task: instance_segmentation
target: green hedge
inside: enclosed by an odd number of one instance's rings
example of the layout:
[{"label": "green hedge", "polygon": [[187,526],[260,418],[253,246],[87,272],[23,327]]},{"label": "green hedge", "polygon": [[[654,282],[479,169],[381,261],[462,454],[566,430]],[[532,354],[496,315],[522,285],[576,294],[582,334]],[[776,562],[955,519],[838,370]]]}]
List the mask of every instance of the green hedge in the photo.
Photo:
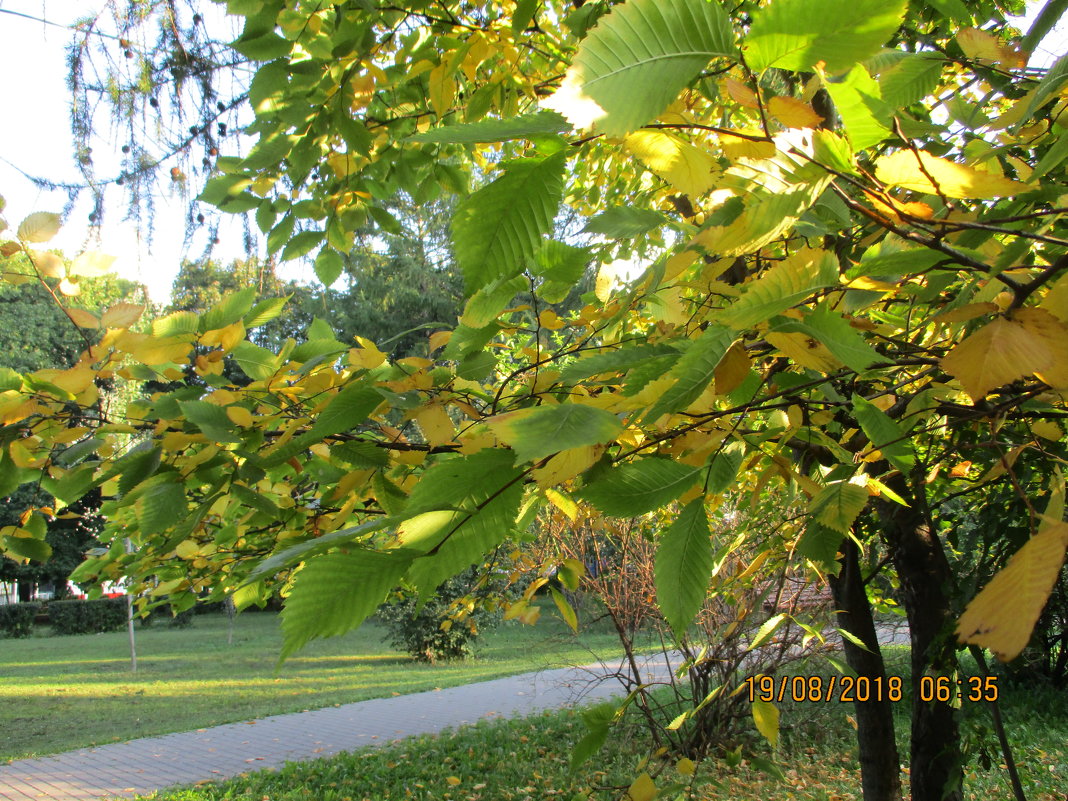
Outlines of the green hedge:
[{"label": "green hedge", "polygon": [[27,637],[31,636],[35,618],[42,606],[37,603],[17,603],[0,605],[0,635],[15,638]]},{"label": "green hedge", "polygon": [[125,597],[92,600],[80,600],[54,601],[48,604],[48,612],[54,634],[65,635],[106,632],[122,628],[127,623],[127,602]]}]

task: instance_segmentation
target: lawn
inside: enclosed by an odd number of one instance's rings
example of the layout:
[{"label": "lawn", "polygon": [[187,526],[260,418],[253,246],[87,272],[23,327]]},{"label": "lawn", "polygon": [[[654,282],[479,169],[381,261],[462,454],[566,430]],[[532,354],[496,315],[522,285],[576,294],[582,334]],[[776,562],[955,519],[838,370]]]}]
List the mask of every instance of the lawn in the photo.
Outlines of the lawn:
[{"label": "lawn", "polygon": [[[574,774],[569,772],[570,751],[586,729],[576,712],[560,711],[517,720],[488,722],[435,736],[416,737],[376,749],[367,749],[329,759],[289,765],[279,772],[261,771],[218,784],[176,790],[153,797],[155,801],[434,801],[538,801],[542,799],[617,801],[630,781],[644,769],[655,775],[657,786],[692,781],[677,771],[677,762],[653,758],[642,766],[648,755],[641,745],[641,731],[633,726],[616,731],[604,749]],[[783,741],[774,753],[753,732],[744,744],[740,759],[725,755],[709,758],[697,766],[693,799],[697,801],[790,798],[799,801],[858,801],[861,797],[854,733],[850,723],[851,705],[783,705]],[[1068,698],[1061,690],[1030,688],[1006,688],[1002,708],[1029,801],[1061,801],[1068,778]],[[979,706],[963,710],[968,754],[966,797],[970,801],[1012,797],[989,726],[989,713]],[[907,762],[908,703],[896,704],[896,724],[903,757]],[[755,768],[750,756],[759,756],[777,764],[779,775]],[[991,768],[981,766],[983,749],[993,758]],[[908,797],[906,771],[904,793]]]},{"label": "lawn", "polygon": [[386,631],[371,622],[345,636],[314,642],[275,671],[281,640],[276,614],[250,612],[237,616],[232,645],[227,644],[228,624],[225,614],[197,615],[189,628],[173,628],[163,624],[137,629],[138,672],[131,674],[126,632],[61,637],[39,634],[24,640],[3,640],[0,656],[0,760],[54,753],[79,747],[191,729],[252,718],[467,683],[548,667],[584,664],[619,651],[614,635],[593,624],[577,637],[548,609],[535,627],[509,622],[483,635],[473,659],[433,666],[417,663],[387,643]]}]

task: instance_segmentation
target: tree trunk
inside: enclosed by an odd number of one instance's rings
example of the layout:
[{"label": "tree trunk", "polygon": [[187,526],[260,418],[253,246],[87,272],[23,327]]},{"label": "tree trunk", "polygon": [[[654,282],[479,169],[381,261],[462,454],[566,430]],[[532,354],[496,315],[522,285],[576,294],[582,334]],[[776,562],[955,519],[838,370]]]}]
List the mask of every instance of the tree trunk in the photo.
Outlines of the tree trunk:
[{"label": "tree trunk", "polygon": [[[870,650],[865,650],[843,637],[846,661],[859,677],[868,677],[871,687],[887,688],[884,661],[877,641],[875,625],[860,569],[860,551],[855,542],[847,537],[842,546],[842,567],[838,576],[829,576],[839,626],[862,642]],[[900,765],[894,730],[892,704],[885,696],[880,699],[864,702],[854,701],[864,801],[901,801]]]},{"label": "tree trunk", "polygon": [[956,712],[948,702],[921,700],[921,679],[925,676],[952,675],[955,651],[951,628],[954,619],[950,603],[953,584],[950,568],[939,537],[931,531],[924,513],[922,488],[914,494],[900,474],[887,482],[893,490],[911,503],[908,507],[886,501],[878,502],[883,534],[889,546],[901,585],[902,600],[908,616],[911,638],[911,662],[912,714],[910,783],[912,801],[962,801],[962,765],[959,727]]}]

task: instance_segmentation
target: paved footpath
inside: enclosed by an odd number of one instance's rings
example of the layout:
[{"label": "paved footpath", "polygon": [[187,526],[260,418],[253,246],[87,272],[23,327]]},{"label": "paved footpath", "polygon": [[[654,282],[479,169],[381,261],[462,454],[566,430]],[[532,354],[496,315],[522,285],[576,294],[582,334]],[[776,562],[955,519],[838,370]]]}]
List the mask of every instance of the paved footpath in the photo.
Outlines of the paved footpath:
[{"label": "paved footpath", "polygon": [[[43,758],[19,760],[0,766],[0,801],[87,801],[149,793],[172,786],[227,778],[245,772],[282,766],[285,762],[315,759],[370,746],[387,744],[402,737],[439,731],[492,718],[518,716],[621,694],[621,685],[611,676],[619,667],[602,663],[578,668],[547,670],[457,687],[367,701],[78,750]],[[647,681],[666,676],[670,668],[662,654],[648,658],[644,665]],[[896,630],[880,630],[880,639],[884,644],[908,642],[907,630],[899,626]]]},{"label": "paved footpath", "polygon": [[[413,735],[431,733],[485,719],[523,715],[620,694],[622,685],[606,675],[615,669],[599,664],[584,667],[542,671],[457,687],[367,701],[78,750],[48,757],[19,760],[0,766],[0,801],[84,801],[149,793],[172,786],[228,778],[244,772],[282,766],[286,762],[320,758]],[[645,664],[650,679],[669,670],[662,656]]]}]

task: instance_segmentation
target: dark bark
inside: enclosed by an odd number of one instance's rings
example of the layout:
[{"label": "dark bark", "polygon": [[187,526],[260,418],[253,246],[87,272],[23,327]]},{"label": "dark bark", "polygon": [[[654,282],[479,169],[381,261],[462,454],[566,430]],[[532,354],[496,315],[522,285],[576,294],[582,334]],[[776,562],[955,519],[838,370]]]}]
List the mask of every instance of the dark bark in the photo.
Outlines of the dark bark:
[{"label": "dark bark", "polygon": [[[838,576],[831,576],[830,580],[839,626],[862,642],[870,650],[865,650],[843,637],[846,661],[859,677],[867,677],[872,687],[887,687],[885,667],[877,640],[874,620],[861,575],[859,547],[848,537],[843,544],[842,568]],[[900,765],[894,732],[892,704],[885,696],[881,699],[865,702],[854,702],[864,801],[897,801],[901,799]]]},{"label": "dark bark", "polygon": [[915,801],[962,801],[962,767],[959,726],[956,712],[949,703],[922,700],[919,690],[923,676],[952,675],[956,652],[951,628],[955,618],[951,604],[953,581],[950,567],[940,540],[931,530],[925,511],[923,489],[913,494],[899,474],[886,483],[911,504],[907,507],[887,501],[878,502],[882,532],[888,544],[901,585],[902,601],[907,613],[911,636],[911,686],[913,691],[910,772],[911,798]]}]

